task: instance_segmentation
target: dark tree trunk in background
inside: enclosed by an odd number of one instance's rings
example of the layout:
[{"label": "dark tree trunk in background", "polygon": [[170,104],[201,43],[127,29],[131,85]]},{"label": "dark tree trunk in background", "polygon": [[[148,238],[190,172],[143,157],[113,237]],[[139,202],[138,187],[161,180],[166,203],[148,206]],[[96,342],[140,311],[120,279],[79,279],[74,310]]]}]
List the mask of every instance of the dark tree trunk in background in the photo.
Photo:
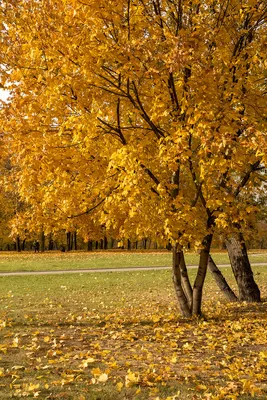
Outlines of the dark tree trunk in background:
[{"label": "dark tree trunk in background", "polygon": [[98,243],[99,245],[98,241],[95,241],[95,250],[98,250]]},{"label": "dark tree trunk in background", "polygon": [[256,302],[261,302],[260,291],[254,279],[253,273],[248,256],[246,247],[242,233],[238,232],[231,237],[226,240],[226,244],[232,268],[238,286],[239,292],[239,301]]},{"label": "dark tree trunk in background", "polygon": [[88,251],[92,251],[93,249],[93,244],[92,240],[88,240],[87,245],[87,249]]},{"label": "dark tree trunk in background", "polygon": [[21,252],[20,238],[21,237],[17,236],[15,244],[15,249],[17,252]]},{"label": "dark tree trunk in background", "polygon": [[23,252],[25,249],[26,240],[25,238],[22,242],[21,249]]},{"label": "dark tree trunk in background", "polygon": [[77,250],[77,234],[76,230],[73,234],[73,242],[74,250]]},{"label": "dark tree trunk in background", "polygon": [[108,240],[106,236],[104,236],[103,246],[104,250],[107,250],[108,248]]},{"label": "dark tree trunk in background", "polygon": [[44,232],[41,232],[40,242],[41,242],[40,248],[41,252],[44,252],[45,250],[45,236]]},{"label": "dark tree trunk in background", "polygon": [[67,232],[66,236],[67,238],[67,251],[71,251],[71,232]]},{"label": "dark tree trunk in background", "polygon": [[238,299],[237,297],[230,287],[219,269],[210,255],[209,254],[208,267],[211,273],[219,288],[223,293],[226,298],[231,302],[235,302],[239,300]]},{"label": "dark tree trunk in background", "polygon": [[131,242],[128,238],[127,243],[127,250],[131,250]]}]

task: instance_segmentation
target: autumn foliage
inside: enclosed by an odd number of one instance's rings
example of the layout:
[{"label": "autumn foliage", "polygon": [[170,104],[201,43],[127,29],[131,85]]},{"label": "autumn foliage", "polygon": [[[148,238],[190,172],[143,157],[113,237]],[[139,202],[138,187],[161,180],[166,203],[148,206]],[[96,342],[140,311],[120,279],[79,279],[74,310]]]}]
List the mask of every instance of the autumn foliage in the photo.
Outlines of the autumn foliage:
[{"label": "autumn foliage", "polygon": [[86,239],[104,229],[108,235],[120,238],[149,238],[165,244],[169,241],[182,247],[190,244],[201,250],[199,274],[193,289],[193,313],[199,314],[202,288],[204,282],[212,236],[215,230],[226,236],[241,229],[246,231],[251,229],[258,209],[257,202],[264,189],[267,138],[266,133],[266,2],[258,0],[204,1],[161,0],[149,1],[121,0],[116,2],[104,0],[28,1],[4,1],[1,6],[1,84],[11,92],[10,102],[4,106],[2,130],[12,158],[16,191],[29,207],[16,214],[13,232],[19,232],[20,227],[51,232],[63,227],[66,231],[79,230]]}]

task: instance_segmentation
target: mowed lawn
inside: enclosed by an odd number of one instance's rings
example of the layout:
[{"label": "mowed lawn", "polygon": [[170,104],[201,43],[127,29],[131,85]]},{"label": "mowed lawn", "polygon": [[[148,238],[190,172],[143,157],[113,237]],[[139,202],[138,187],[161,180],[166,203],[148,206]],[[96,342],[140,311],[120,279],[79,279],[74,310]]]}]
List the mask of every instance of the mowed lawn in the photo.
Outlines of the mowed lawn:
[{"label": "mowed lawn", "polygon": [[[172,258],[171,252],[167,251],[114,251],[99,251],[95,252],[68,252],[64,253],[58,252],[48,252],[42,253],[24,252],[20,253],[12,252],[0,252],[0,272],[23,271],[69,270],[81,269],[108,268],[141,267],[150,266],[171,266]],[[267,251],[261,250],[259,251],[250,251],[250,259],[252,263],[258,263],[267,262]],[[229,264],[229,260],[227,252],[220,252],[214,251],[212,255],[215,261],[219,264]],[[199,262],[197,254],[191,252],[186,254],[186,261],[188,265],[195,265]]]},{"label": "mowed lawn", "polygon": [[[92,400],[126,400],[217,399],[267,399],[267,370],[267,267],[254,267],[256,279],[261,288],[264,301],[260,304],[227,304],[209,275],[205,285],[203,319],[186,320],[179,316],[171,280],[171,271],[145,271],[35,276],[20,276],[0,277],[0,399],[21,398]],[[43,269],[46,255],[36,255],[34,270]],[[233,285],[230,268],[222,269],[229,280]],[[71,255],[73,263],[79,264],[80,258]],[[190,275],[192,280],[195,272],[192,268]]]}]

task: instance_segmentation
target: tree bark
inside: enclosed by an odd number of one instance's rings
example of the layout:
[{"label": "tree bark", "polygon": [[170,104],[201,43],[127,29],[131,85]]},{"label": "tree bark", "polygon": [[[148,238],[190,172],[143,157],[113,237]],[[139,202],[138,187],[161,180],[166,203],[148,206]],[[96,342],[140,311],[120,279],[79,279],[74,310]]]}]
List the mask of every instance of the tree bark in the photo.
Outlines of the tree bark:
[{"label": "tree bark", "polygon": [[181,313],[184,317],[190,317],[191,315],[191,311],[188,303],[187,298],[182,287],[181,279],[180,262],[181,251],[178,250],[178,246],[176,245],[174,246],[173,247],[173,264],[172,262],[173,270],[173,280],[175,291],[177,297],[178,303]]},{"label": "tree bark", "polygon": [[226,298],[231,302],[235,302],[239,300],[228,284],[223,275],[219,269],[210,255],[209,254],[208,263],[208,267],[212,275],[218,286],[223,293]]},{"label": "tree bark", "polygon": [[87,251],[92,251],[93,249],[93,244],[92,240],[88,240],[87,245]]},{"label": "tree bark", "polygon": [[186,296],[188,304],[190,308],[191,309],[193,298],[193,291],[189,278],[187,268],[185,262],[184,254],[181,247],[180,246],[180,250],[178,247],[178,252],[180,252],[179,259],[180,263],[179,264],[181,276],[181,281],[183,290]]},{"label": "tree bark", "polygon": [[209,234],[204,238],[203,243],[203,248],[200,253],[200,257],[198,270],[193,289],[192,315],[201,315],[202,292],[207,270],[208,260],[212,238],[212,234]]},{"label": "tree bark", "polygon": [[248,256],[246,247],[242,233],[238,232],[231,237],[226,240],[226,244],[233,272],[238,286],[239,292],[239,301],[256,302],[261,302],[260,291],[254,279],[253,274]]}]

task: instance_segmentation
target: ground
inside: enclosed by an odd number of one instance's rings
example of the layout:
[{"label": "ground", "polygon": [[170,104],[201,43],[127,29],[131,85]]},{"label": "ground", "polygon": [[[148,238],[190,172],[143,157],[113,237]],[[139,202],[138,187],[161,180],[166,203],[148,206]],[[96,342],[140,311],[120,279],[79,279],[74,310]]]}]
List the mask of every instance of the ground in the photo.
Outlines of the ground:
[{"label": "ground", "polygon": [[[98,400],[147,399],[265,399],[267,395],[266,369],[267,365],[267,303],[255,304],[227,304],[209,275],[204,292],[203,318],[188,320],[180,317],[172,285],[170,271],[137,271],[99,274],[90,274],[4,277],[0,277],[0,399],[21,398]],[[255,276],[260,286],[264,301],[267,294],[266,280],[267,268],[260,266],[254,268]],[[232,282],[230,268],[223,268],[227,278]],[[39,259],[42,264],[44,256],[36,255],[35,262],[38,269]],[[192,268],[190,274],[192,279],[195,272]]]}]

